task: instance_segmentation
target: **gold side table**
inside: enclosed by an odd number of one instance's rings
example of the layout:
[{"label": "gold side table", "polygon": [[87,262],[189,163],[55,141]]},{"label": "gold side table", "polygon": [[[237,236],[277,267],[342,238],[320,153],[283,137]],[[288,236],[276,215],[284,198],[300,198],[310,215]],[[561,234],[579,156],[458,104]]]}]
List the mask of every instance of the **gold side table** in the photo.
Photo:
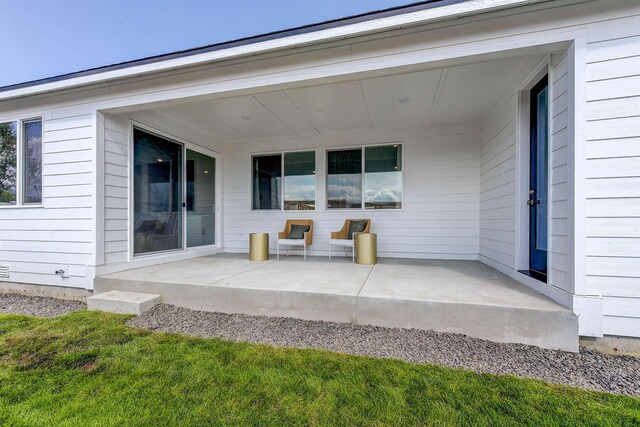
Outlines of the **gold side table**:
[{"label": "gold side table", "polygon": [[359,264],[372,265],[377,263],[377,234],[371,233],[359,233],[354,236],[355,240],[355,262]]},{"label": "gold side table", "polygon": [[249,252],[249,261],[265,261],[269,260],[269,233],[250,233]]}]

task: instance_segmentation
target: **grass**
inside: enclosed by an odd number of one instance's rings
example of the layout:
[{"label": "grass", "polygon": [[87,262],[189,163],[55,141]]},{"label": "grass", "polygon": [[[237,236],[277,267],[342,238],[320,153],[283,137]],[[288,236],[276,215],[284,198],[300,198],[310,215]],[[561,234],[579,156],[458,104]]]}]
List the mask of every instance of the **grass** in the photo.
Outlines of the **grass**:
[{"label": "grass", "polygon": [[198,339],[176,334],[152,333],[125,326],[126,316],[83,311],[52,319],[44,319],[0,314],[0,425],[19,426],[58,425],[83,426],[136,425],[442,425],[640,425],[640,399],[547,384],[543,382],[398,361],[344,355],[323,351],[280,348],[210,339]]}]

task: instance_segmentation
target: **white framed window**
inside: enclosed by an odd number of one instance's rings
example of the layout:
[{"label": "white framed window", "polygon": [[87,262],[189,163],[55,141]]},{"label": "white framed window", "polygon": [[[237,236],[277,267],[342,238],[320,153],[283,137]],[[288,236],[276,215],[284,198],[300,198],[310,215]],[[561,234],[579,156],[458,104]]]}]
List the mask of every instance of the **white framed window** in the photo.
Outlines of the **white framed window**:
[{"label": "white framed window", "polygon": [[316,153],[313,149],[305,151],[295,151],[267,154],[252,155],[252,210],[316,210],[316,191],[317,187],[316,170]]},{"label": "white framed window", "polygon": [[376,145],[353,148],[327,150],[327,209],[403,209],[402,144],[395,144]]},{"label": "white framed window", "polygon": [[34,118],[33,119],[19,120],[0,122],[0,206],[35,205],[42,205],[42,160],[43,156],[42,143],[42,118]]}]

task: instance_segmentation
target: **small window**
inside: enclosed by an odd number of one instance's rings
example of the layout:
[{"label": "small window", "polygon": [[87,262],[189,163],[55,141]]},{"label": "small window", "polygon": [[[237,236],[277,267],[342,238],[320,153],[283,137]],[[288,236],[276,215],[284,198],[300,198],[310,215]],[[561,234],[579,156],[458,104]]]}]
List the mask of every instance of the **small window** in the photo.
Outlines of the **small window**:
[{"label": "small window", "polygon": [[42,201],[42,124],[41,120],[28,121],[23,123],[23,142],[24,146],[23,153],[24,180],[23,201],[26,204],[40,204]]},{"label": "small window", "polygon": [[365,209],[398,209],[402,208],[402,182],[401,145],[395,143],[394,145],[369,147],[365,148]]},{"label": "small window", "polygon": [[284,210],[314,210],[316,197],[315,152],[310,151],[298,152],[284,153]]},{"label": "small window", "polygon": [[17,143],[16,122],[9,122],[7,123],[0,123],[0,205],[15,205],[17,201]]},{"label": "small window", "polygon": [[327,161],[327,208],[332,209],[384,209],[402,209],[403,186],[402,171],[402,147],[399,143],[390,145],[372,146],[362,148],[342,150],[333,150],[328,152]]},{"label": "small window", "polygon": [[42,120],[24,120],[19,126],[17,121],[0,123],[0,205],[35,204],[42,204]]},{"label": "small window", "polygon": [[278,153],[277,155],[255,156],[252,159],[253,167],[253,209],[260,210],[281,209],[281,192],[282,156]]},{"label": "small window", "polygon": [[340,208],[355,208],[360,209],[362,206],[362,149],[356,149],[329,151],[327,158],[327,207],[331,209]]},{"label": "small window", "polygon": [[275,154],[252,156],[252,209],[257,210],[314,210],[316,203],[316,184],[315,151],[305,151],[301,152],[290,152]]}]

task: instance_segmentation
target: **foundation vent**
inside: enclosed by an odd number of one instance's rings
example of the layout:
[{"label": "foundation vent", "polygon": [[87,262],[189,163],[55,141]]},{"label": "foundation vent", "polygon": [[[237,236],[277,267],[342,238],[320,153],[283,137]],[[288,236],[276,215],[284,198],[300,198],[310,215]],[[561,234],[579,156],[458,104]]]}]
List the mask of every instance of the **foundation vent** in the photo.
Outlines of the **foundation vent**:
[{"label": "foundation vent", "polygon": [[9,266],[6,266],[0,265],[0,278],[9,278]]}]

